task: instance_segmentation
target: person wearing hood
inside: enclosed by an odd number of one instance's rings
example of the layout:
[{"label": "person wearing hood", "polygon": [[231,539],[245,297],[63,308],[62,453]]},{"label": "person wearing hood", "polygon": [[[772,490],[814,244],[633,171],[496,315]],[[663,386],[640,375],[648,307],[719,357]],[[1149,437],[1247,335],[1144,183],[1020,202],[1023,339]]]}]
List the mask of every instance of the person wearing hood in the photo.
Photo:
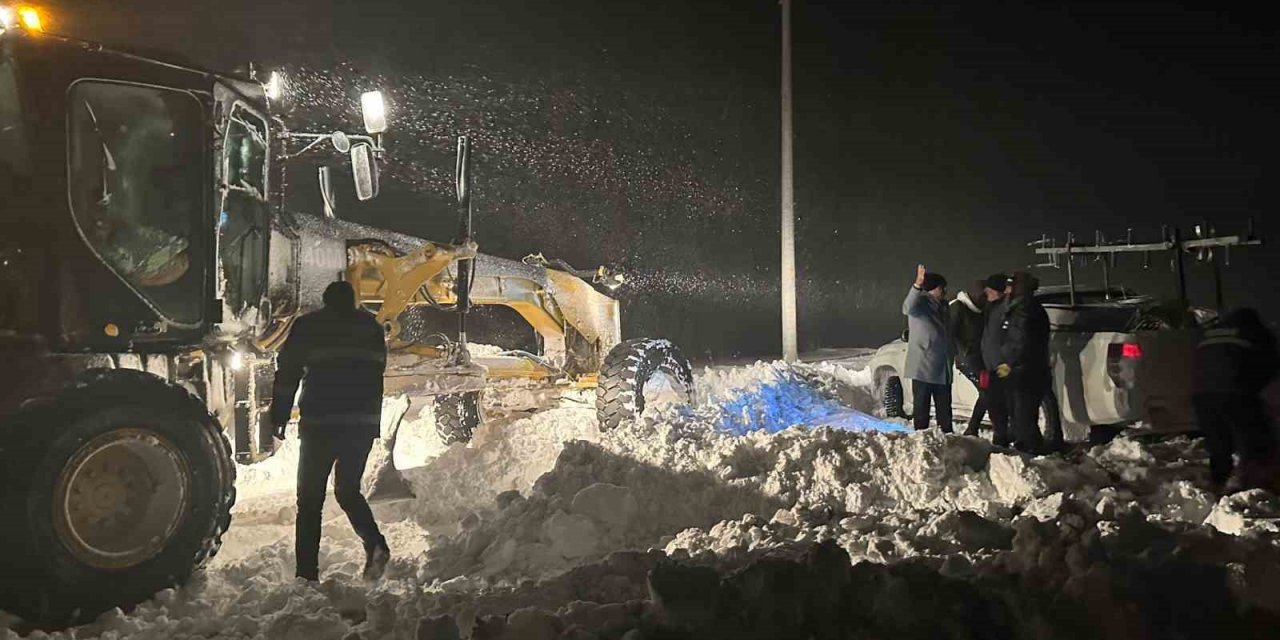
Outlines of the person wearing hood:
[{"label": "person wearing hood", "polygon": [[[982,381],[982,372],[986,369],[982,356],[982,339],[987,317],[985,312],[989,302],[997,302],[1003,295],[1004,283],[1007,278],[1004,274],[998,274],[983,281],[976,281],[969,289],[961,291],[950,304],[950,329],[954,344],[956,369],[972,382],[979,392],[964,435],[977,436],[982,422],[988,411],[988,393]],[[995,296],[991,296],[993,281],[996,287]]]},{"label": "person wearing hood", "polygon": [[911,380],[914,409],[913,424],[916,430],[928,429],[931,403],[935,406],[938,426],[946,433],[952,432],[951,386],[952,382],[952,342],[945,299],[946,279],[939,274],[928,272],[924,265],[918,265],[916,279],[903,302],[902,311],[908,320],[908,347],[904,375]]}]

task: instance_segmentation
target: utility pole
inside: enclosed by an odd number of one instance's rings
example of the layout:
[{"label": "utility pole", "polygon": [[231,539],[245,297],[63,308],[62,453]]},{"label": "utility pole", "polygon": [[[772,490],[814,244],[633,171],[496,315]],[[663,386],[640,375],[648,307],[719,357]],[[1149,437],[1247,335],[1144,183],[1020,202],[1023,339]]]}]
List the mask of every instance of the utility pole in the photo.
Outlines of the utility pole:
[{"label": "utility pole", "polygon": [[791,0],[780,0],[782,8],[781,141],[782,164],[781,187],[781,294],[783,359],[788,362],[798,361],[795,261],[793,159],[792,97],[791,78]]}]

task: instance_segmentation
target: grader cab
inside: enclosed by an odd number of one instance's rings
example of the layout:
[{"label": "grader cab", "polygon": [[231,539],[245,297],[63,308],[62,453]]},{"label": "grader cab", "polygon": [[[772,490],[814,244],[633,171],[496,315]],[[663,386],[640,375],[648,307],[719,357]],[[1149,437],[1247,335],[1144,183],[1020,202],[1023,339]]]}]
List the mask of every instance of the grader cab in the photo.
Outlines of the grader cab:
[{"label": "grader cab", "polygon": [[[41,624],[58,625],[84,620],[113,607],[131,605],[184,580],[218,549],[234,500],[235,459],[251,462],[274,450],[265,419],[274,355],[297,317],[319,306],[322,288],[340,277],[353,282],[361,303],[385,325],[390,349],[388,392],[435,396],[440,433],[450,442],[466,441],[479,421],[479,395],[493,377],[514,376],[597,387],[601,428],[613,427],[643,411],[645,383],[659,372],[689,391],[690,367],[674,346],[663,340],[621,340],[618,303],[589,282],[605,275],[482,255],[470,237],[469,173],[465,148],[459,159],[460,231],[454,243],[441,243],[282,207],[285,160],[330,147],[350,159],[353,192],[361,201],[376,197],[387,115],[379,93],[363,95],[364,134],[291,131],[273,111],[272,83],[207,70],[42,31],[37,9],[0,6],[0,359],[0,514],[0,608]],[[479,303],[512,307],[536,331],[541,350],[472,358],[467,351],[466,312]],[[426,334],[419,325],[424,314],[447,313],[457,316],[457,334]],[[333,180],[321,169],[322,193],[332,202]]]}]

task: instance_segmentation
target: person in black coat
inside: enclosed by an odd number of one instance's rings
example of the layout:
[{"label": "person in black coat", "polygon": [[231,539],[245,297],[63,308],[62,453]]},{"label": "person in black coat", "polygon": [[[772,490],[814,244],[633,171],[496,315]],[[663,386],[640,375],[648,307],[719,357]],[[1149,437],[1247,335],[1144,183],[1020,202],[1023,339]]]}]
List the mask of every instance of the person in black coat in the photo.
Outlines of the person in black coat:
[{"label": "person in black coat", "polygon": [[979,396],[975,404],[964,435],[977,436],[979,427],[987,411],[986,402],[980,383],[980,373],[984,368],[981,353],[981,339],[985,319],[983,311],[987,305],[987,298],[984,292],[984,281],[978,281],[965,290],[960,291],[955,299],[949,303],[949,324],[954,346],[956,368],[979,389]]},{"label": "person in black coat", "polygon": [[379,578],[391,554],[359,486],[374,439],[379,437],[387,351],[383,329],[372,315],[356,308],[354,290],[349,283],[340,281],[329,285],[323,293],[324,309],[299,317],[279,353],[270,415],[278,438],[284,439],[297,390],[301,382],[299,433],[301,440],[297,493],[296,548],[297,576],[312,581],[318,580],[318,556],[324,500],[330,471],[334,472],[334,494],[366,550],[365,579]]},{"label": "person in black coat", "polygon": [[1009,403],[1012,432],[1015,448],[1028,453],[1041,453],[1046,449],[1039,427],[1040,406],[1049,392],[1052,379],[1049,356],[1050,327],[1047,313],[1033,295],[1039,284],[1037,279],[1029,273],[1020,271],[1013,275],[1011,291],[1001,327],[1004,333],[999,354],[1000,361],[994,368],[997,377],[1004,381]]},{"label": "person in black coat", "polygon": [[1266,414],[1260,394],[1275,376],[1280,366],[1275,337],[1262,322],[1255,310],[1246,308],[1233,311],[1224,316],[1216,327],[1205,331],[1193,358],[1192,388],[1194,409],[1210,455],[1210,476],[1216,490],[1224,490],[1233,471],[1232,453],[1240,455],[1241,467],[1231,489],[1275,485],[1274,470],[1277,454],[1275,434]]},{"label": "person in black coat", "polygon": [[1004,327],[1005,315],[1009,303],[1008,294],[1011,288],[1011,279],[1005,274],[992,274],[984,284],[984,294],[987,300],[983,315],[983,327],[979,342],[983,367],[979,380],[985,379],[987,385],[985,389],[980,385],[980,394],[984,400],[993,428],[993,444],[1004,447],[1011,443],[1009,432],[1009,411],[1010,405],[1005,380],[995,374],[994,369],[1003,359],[1002,350],[1006,331]]}]

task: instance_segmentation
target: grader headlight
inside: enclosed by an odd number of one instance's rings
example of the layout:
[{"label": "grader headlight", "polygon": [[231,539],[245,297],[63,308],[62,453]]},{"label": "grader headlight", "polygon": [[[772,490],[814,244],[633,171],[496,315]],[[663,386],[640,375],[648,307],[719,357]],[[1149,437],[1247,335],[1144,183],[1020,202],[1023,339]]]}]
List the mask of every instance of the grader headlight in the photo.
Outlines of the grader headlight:
[{"label": "grader headlight", "polygon": [[378,134],[384,132],[387,128],[386,112],[384,100],[380,91],[370,91],[362,94],[361,99],[362,113],[366,130],[370,134]]},{"label": "grader headlight", "polygon": [[280,71],[273,71],[270,76],[268,82],[264,85],[265,93],[270,100],[277,101],[282,98],[284,91],[284,78]]}]

